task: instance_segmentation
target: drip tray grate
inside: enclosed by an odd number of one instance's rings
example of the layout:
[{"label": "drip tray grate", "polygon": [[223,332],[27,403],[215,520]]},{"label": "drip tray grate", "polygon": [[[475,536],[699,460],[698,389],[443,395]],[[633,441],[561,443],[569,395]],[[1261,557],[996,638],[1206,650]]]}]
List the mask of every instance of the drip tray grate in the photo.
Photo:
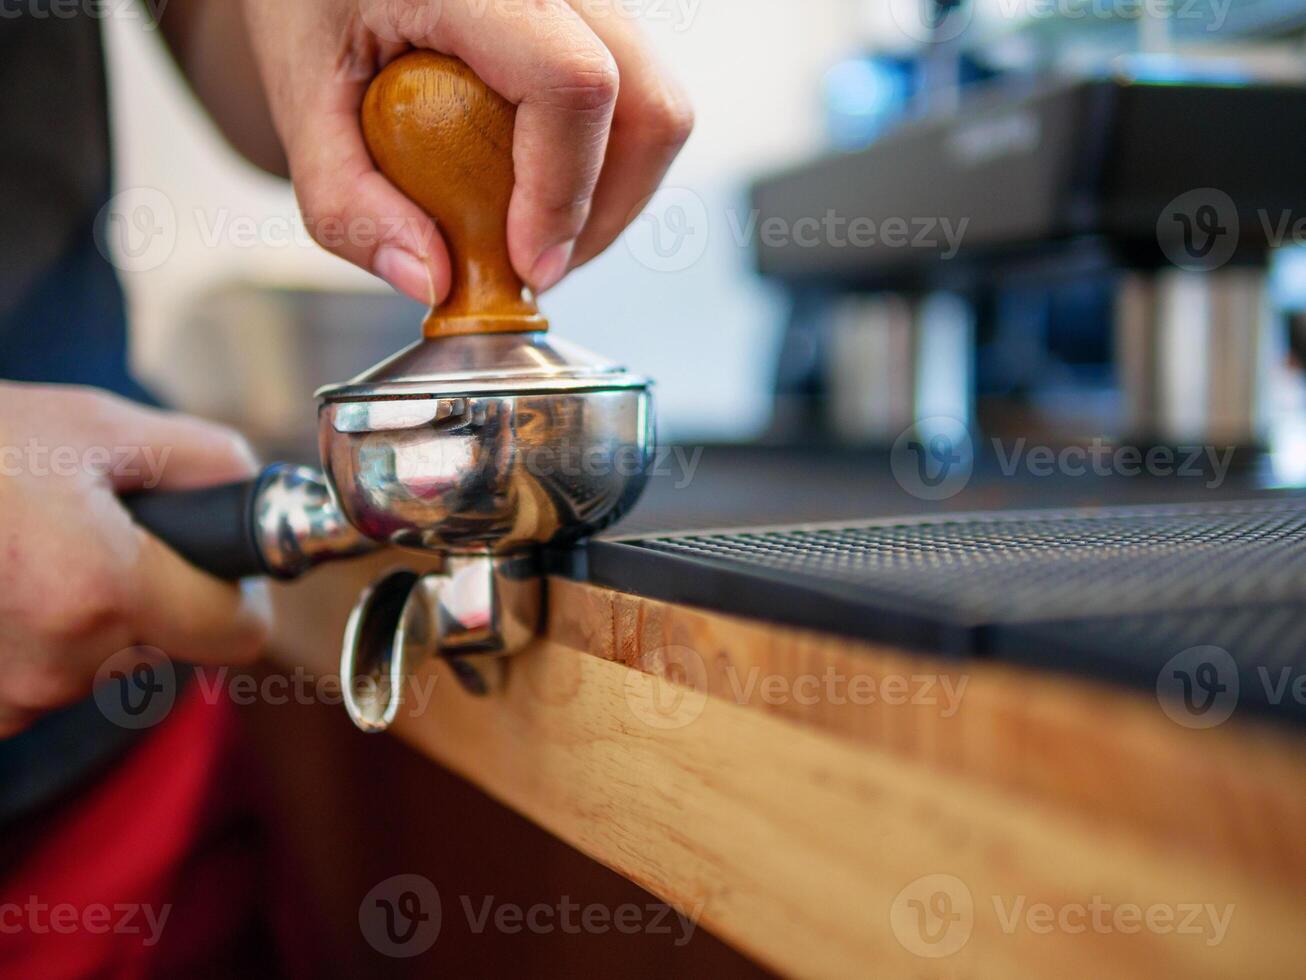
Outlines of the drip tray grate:
[{"label": "drip tray grate", "polygon": [[968,515],[868,522],[854,525],[779,528],[594,541],[585,553],[584,578],[622,591],[947,655],[990,657],[1152,687],[1171,658],[1195,647],[1219,647],[1236,663],[1242,702],[1280,715],[1306,718],[1306,707],[1291,701],[1292,681],[1306,673],[1306,508],[1296,499],[1185,506]]}]

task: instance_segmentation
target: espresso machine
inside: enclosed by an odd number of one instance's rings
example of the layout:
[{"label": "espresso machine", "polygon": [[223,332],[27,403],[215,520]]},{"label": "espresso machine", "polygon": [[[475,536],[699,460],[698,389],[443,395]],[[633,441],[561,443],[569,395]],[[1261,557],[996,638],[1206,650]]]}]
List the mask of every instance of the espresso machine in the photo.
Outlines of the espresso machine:
[{"label": "espresso machine", "polygon": [[[1270,304],[1267,281],[1271,256],[1306,219],[1306,87],[1291,82],[1155,79],[1122,69],[1104,76],[984,84],[963,92],[954,105],[901,121],[862,150],[826,156],[760,180],[752,187],[758,271],[788,288],[796,301],[778,384],[777,418],[793,427],[831,431],[839,443],[884,446],[914,421],[942,415],[984,429],[976,396],[988,369],[976,347],[1002,333],[998,307],[1005,295],[1092,282],[1104,284],[1105,307],[1091,316],[1071,293],[1070,312],[1089,320],[1117,394],[1114,416],[1091,430],[1114,439],[1159,444],[1190,442],[1253,448],[1265,443],[1270,373],[1285,359],[1286,329]],[[1045,380],[1037,349],[1022,352],[1009,345],[1002,357],[1027,369],[1020,383],[1034,388]],[[781,234],[816,219],[828,230],[816,235]]]},{"label": "espresso machine", "polygon": [[369,150],[382,173],[437,221],[449,248],[454,280],[448,300],[426,316],[421,339],[355,379],[319,391],[318,428],[322,471],[274,464],[250,483],[181,493],[139,495],[125,502],[137,520],[198,567],[230,581],[257,574],[292,580],[323,562],[349,558],[388,544],[439,558],[440,570],[427,574],[398,565],[364,593],[351,614],[342,650],[341,677],[346,707],[357,725],[368,732],[386,729],[397,716],[405,677],[423,657],[444,656],[470,691],[485,693],[492,660],[520,651],[540,630],[543,611],[542,550],[571,546],[611,523],[633,506],[645,484],[655,448],[650,381],[547,334],[549,325],[507,257],[506,217],[513,186],[512,147],[515,110],[457,59],[419,50],[390,63],[374,80],[364,101],[362,123]]}]

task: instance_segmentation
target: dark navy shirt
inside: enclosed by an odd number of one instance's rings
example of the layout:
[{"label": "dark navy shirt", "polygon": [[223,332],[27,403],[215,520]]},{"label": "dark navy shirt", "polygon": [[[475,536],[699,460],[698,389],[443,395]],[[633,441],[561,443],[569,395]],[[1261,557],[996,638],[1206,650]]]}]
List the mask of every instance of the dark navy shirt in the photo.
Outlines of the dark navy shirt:
[{"label": "dark navy shirt", "polygon": [[[43,0],[29,0],[0,18],[0,380],[91,384],[148,402],[150,396],[129,376],[124,297],[112,266],[93,237],[97,215],[108,199],[111,177],[104,66],[98,21],[66,6],[53,13]],[[109,722],[90,700],[47,716],[21,735],[0,742],[0,823],[39,807],[86,779],[126,749],[135,735]]]}]

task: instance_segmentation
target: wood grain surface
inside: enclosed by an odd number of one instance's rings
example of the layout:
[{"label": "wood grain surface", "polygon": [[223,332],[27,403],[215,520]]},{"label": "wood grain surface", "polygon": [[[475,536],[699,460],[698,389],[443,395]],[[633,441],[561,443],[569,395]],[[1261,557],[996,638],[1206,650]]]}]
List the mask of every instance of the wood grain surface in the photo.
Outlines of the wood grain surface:
[{"label": "wood grain surface", "polygon": [[[398,726],[400,737],[568,843],[673,903],[740,950],[773,969],[796,976],[1296,976],[1304,954],[1303,844],[1295,838],[1306,812],[1306,772],[1297,735],[1237,716],[1211,731],[1183,728],[1145,694],[991,664],[947,662],[551,580],[549,636],[506,666],[490,698],[469,697],[440,663],[418,676]],[[307,588],[281,590],[284,656],[323,664],[365,569],[317,575]]]}]

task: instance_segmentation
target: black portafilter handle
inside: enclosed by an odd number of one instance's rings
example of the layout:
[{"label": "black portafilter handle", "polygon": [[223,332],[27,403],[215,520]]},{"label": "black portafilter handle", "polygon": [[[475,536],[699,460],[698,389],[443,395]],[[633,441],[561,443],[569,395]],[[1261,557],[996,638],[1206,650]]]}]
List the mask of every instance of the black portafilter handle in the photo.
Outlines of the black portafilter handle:
[{"label": "black portafilter handle", "polygon": [[189,563],[215,577],[231,581],[253,576],[276,575],[264,559],[255,534],[255,511],[258,492],[263,481],[261,477],[244,482],[188,491],[144,492],[124,498],[123,503],[137,524],[168,545]]},{"label": "black portafilter handle", "polygon": [[279,463],[268,467],[253,480],[196,490],[135,493],[122,500],[135,522],[165,543],[195,567],[229,582],[252,576],[268,576],[285,580],[295,579],[321,562],[351,557],[373,550],[377,545],[360,534],[341,515],[320,475],[311,469]]}]

